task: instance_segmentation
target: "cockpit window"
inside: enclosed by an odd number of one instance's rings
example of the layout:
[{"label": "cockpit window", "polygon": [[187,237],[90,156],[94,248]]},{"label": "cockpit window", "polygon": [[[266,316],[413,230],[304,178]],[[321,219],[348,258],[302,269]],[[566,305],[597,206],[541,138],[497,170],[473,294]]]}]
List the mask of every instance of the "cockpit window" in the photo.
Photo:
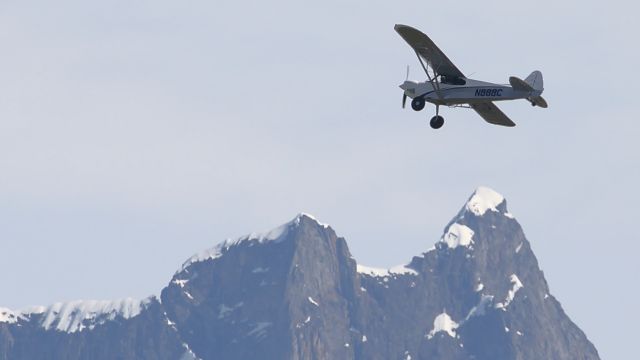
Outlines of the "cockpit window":
[{"label": "cockpit window", "polygon": [[445,84],[456,85],[465,85],[466,83],[466,81],[462,78],[457,77],[453,76],[448,76],[442,75],[441,78],[441,83]]}]

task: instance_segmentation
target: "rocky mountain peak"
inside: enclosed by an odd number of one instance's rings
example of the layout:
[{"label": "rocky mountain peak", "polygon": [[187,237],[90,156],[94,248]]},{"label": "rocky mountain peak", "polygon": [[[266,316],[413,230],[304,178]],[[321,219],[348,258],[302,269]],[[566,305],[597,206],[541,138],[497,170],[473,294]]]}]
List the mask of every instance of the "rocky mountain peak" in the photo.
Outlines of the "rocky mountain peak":
[{"label": "rocky mountain peak", "polygon": [[195,254],[185,261],[179,271],[183,271],[188,267],[195,263],[217,259],[225,254],[232,248],[248,246],[276,244],[281,242],[298,238],[296,235],[302,232],[315,230],[318,231],[326,231],[335,234],[329,225],[321,223],[312,215],[305,213],[300,213],[291,220],[273,229],[263,232],[254,232],[235,239],[228,239],[212,247],[199,252]]},{"label": "rocky mountain peak", "polygon": [[494,251],[501,247],[510,246],[517,242],[516,246],[525,244],[519,236],[502,237],[494,235],[503,232],[508,232],[516,234],[523,232],[512,214],[508,212],[506,199],[499,193],[487,187],[478,187],[469,198],[460,211],[446,226],[442,237],[437,245],[454,249],[458,247],[487,250],[490,245]]},{"label": "rocky mountain peak", "polygon": [[470,197],[460,213],[469,212],[477,216],[483,216],[488,211],[507,213],[506,205],[506,201],[503,195],[488,187],[479,186]]}]

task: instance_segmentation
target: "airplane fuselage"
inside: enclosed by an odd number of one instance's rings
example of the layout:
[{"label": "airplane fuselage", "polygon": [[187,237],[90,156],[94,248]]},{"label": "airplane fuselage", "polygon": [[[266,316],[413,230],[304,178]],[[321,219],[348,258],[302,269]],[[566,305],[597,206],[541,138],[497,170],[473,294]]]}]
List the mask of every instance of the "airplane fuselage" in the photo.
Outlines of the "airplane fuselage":
[{"label": "airplane fuselage", "polygon": [[470,79],[460,79],[465,81],[463,85],[455,84],[439,83],[437,88],[430,81],[422,82],[405,81],[400,87],[404,90],[406,95],[411,98],[421,97],[431,103],[439,105],[454,105],[467,104],[519,99],[524,99],[532,95],[530,92],[516,90],[509,85],[497,84]]}]

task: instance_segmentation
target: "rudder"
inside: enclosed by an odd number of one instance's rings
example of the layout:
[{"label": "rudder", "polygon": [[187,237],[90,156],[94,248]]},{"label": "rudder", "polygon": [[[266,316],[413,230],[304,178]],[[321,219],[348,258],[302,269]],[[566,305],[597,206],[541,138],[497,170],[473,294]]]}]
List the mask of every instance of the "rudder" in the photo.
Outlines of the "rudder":
[{"label": "rudder", "polygon": [[529,85],[536,91],[542,93],[543,89],[543,77],[541,72],[536,70],[531,73],[524,81]]}]

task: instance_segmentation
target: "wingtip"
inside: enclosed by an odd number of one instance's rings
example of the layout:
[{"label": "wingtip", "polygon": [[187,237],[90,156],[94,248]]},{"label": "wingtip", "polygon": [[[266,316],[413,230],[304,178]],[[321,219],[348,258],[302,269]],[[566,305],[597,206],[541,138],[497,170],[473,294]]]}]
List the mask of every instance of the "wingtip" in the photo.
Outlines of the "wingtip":
[{"label": "wingtip", "polygon": [[408,25],[402,24],[395,24],[394,26],[394,30],[398,32],[399,32],[402,30],[411,30],[420,31]]}]

